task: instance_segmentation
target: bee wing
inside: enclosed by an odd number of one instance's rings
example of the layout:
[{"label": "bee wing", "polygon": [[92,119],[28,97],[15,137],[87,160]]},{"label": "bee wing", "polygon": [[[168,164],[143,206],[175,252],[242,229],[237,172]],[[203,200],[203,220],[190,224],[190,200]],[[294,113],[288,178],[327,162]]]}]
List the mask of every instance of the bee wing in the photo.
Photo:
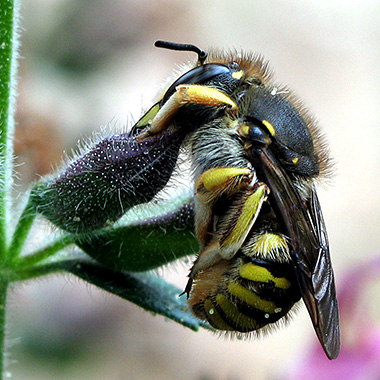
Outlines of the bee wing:
[{"label": "bee wing", "polygon": [[[334,276],[330,258],[328,238],[325,225],[318,198],[315,190],[313,187],[310,199],[306,208],[312,233],[316,237],[319,244],[313,249],[316,261],[313,261],[312,271],[305,270],[300,266],[301,271],[298,279],[303,293],[303,298],[313,322],[318,337],[322,344],[327,355],[331,360],[338,356],[340,349],[340,335],[338,306],[335,287]],[[296,256],[300,256],[302,262],[302,256],[307,255],[307,251],[301,250],[300,253],[295,253]]]},{"label": "bee wing", "polygon": [[311,318],[317,335],[327,356],[332,360],[338,356],[340,348],[340,334],[338,308],[333,273],[329,251],[327,234],[318,199],[315,190],[311,189],[311,196],[306,202],[302,200],[299,191],[273,155],[268,149],[251,149],[250,155],[259,176],[271,189],[269,200],[278,218],[290,239],[292,257],[294,261],[296,275],[303,299]]}]

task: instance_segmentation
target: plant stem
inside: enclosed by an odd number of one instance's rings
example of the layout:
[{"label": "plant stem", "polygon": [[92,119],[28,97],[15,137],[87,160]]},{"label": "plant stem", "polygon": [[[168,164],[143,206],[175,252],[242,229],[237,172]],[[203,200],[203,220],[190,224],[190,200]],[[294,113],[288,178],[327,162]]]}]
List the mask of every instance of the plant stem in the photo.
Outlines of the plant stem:
[{"label": "plant stem", "polygon": [[6,314],[6,307],[7,295],[8,283],[4,282],[0,282],[0,374],[2,379],[5,378],[4,373],[4,354],[5,336]]},{"label": "plant stem", "polygon": [[36,265],[42,261],[50,257],[59,251],[63,249],[69,245],[75,243],[70,235],[66,235],[61,238],[54,241],[49,245],[34,253],[26,256],[25,257],[21,257],[17,263],[17,269],[30,268]]},{"label": "plant stem", "polygon": [[[65,270],[65,261],[61,261],[57,263],[49,263],[49,264],[32,267],[28,269],[19,271],[17,272],[16,276],[13,281],[20,281],[20,282],[38,278],[39,277],[48,275],[53,273],[62,272]],[[71,260],[67,260],[70,262],[71,264]]]},{"label": "plant stem", "polygon": [[[9,252],[8,247],[8,229],[11,224],[11,193],[13,181],[13,150],[14,120],[16,96],[18,46],[19,10],[19,0],[1,0],[0,3],[0,265],[2,268]],[[0,375],[2,379],[4,375],[4,351],[5,339],[6,307],[8,282],[0,278]]]},{"label": "plant stem", "polygon": [[32,205],[31,198],[29,198],[28,202],[23,211],[20,217],[12,238],[12,240],[9,248],[8,259],[9,260],[15,261],[18,257],[24,245],[26,239],[34,220],[36,216],[36,212],[34,206]]},{"label": "plant stem", "polygon": [[18,15],[19,3],[17,0],[1,0],[0,3],[0,260],[4,258],[7,254],[7,248],[8,228],[11,217],[10,213],[11,207],[10,202],[12,183],[13,138],[14,130],[14,119],[16,96],[16,79],[17,65],[18,37],[17,33],[19,24],[19,19]]}]

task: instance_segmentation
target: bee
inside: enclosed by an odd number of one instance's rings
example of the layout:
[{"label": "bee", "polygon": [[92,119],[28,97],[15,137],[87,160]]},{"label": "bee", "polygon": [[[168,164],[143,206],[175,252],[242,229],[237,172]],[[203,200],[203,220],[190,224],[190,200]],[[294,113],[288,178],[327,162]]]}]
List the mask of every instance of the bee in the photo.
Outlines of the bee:
[{"label": "bee", "polygon": [[181,132],[184,146],[188,149],[195,187],[195,230],[200,246],[200,251],[191,269],[186,290],[191,310],[198,317],[209,322],[213,327],[231,334],[271,331],[272,327],[286,320],[295,304],[302,298],[310,315],[317,336],[327,356],[332,360],[338,356],[340,348],[340,336],[338,306],[326,229],[315,187],[317,181],[328,174],[330,158],[320,132],[301,102],[286,88],[275,84],[266,63],[260,56],[248,53],[212,51],[208,54],[195,46],[156,41],[157,47],[194,52],[198,55],[197,63],[171,84],[161,97],[134,126],[131,133],[141,142],[152,136],[174,130]]}]

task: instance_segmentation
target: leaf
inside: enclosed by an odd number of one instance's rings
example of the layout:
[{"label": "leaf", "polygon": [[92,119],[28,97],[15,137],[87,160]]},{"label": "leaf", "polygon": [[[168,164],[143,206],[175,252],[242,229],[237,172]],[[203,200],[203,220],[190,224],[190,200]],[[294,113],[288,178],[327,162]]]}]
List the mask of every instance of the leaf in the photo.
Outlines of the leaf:
[{"label": "leaf", "polygon": [[148,311],[162,315],[179,323],[195,331],[199,330],[199,326],[211,329],[208,325],[199,320],[186,310],[188,308],[185,296],[179,297],[181,290],[162,279],[150,273],[134,273],[123,271],[118,271],[105,267],[100,264],[87,261],[70,261],[61,262],[54,264],[58,268],[65,270],[90,283],[137,305]]}]

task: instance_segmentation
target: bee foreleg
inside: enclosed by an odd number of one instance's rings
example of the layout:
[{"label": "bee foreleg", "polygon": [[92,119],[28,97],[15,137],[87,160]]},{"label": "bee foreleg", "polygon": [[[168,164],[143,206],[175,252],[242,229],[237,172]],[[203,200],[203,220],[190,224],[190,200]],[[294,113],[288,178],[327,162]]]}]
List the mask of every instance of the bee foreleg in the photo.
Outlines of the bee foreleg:
[{"label": "bee foreleg", "polygon": [[255,182],[255,174],[250,168],[228,167],[218,167],[207,170],[200,175],[196,183],[196,196],[205,203],[210,203],[223,194],[229,196],[249,186],[249,184]]},{"label": "bee foreleg", "polygon": [[191,104],[198,104],[213,107],[226,107],[233,113],[237,111],[237,104],[232,99],[222,92],[214,88],[195,84],[185,84],[177,86],[175,93],[163,104],[151,122],[150,128],[142,133],[137,137],[137,141],[141,141],[148,136],[157,134],[165,130],[171,125],[171,121],[181,107]]}]

